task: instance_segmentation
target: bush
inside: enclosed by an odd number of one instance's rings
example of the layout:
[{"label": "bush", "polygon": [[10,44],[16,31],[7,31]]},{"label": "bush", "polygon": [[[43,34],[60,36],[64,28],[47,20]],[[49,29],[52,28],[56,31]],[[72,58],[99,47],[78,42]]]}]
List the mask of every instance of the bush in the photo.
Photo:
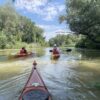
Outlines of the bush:
[{"label": "bush", "polygon": [[81,40],[76,44],[76,47],[82,48],[95,49],[100,49],[100,44],[97,44],[90,40],[91,39],[85,38]]},{"label": "bush", "polygon": [[5,36],[2,31],[1,33],[0,31],[0,48],[2,49],[6,48],[7,40],[6,34]]}]

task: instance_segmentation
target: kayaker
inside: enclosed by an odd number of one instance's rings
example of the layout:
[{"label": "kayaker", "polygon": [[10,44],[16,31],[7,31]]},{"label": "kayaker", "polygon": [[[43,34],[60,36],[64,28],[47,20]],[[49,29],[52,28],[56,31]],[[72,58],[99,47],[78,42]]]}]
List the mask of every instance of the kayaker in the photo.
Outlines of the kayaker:
[{"label": "kayaker", "polygon": [[57,45],[55,43],[52,51],[53,54],[59,54],[59,52],[57,48]]},{"label": "kayaker", "polygon": [[22,47],[21,51],[20,49],[20,54],[27,54],[27,49],[26,51],[25,47]]}]

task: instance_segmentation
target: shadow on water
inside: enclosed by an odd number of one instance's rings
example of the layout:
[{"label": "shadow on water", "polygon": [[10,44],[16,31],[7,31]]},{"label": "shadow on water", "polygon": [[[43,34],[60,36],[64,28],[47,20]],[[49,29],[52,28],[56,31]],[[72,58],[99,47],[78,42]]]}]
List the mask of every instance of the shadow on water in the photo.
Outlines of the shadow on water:
[{"label": "shadow on water", "polygon": [[76,49],[76,51],[80,53],[84,59],[93,59],[100,58],[100,51],[98,50],[93,50],[83,49],[85,50],[81,49]]},{"label": "shadow on water", "polygon": [[96,54],[97,51],[89,51],[89,52],[91,56],[88,56],[88,52],[87,55],[84,50],[82,51],[73,49],[72,52],[69,53],[65,52],[61,52],[61,55],[59,59],[57,60],[51,60],[50,58],[50,54],[49,49],[48,47],[45,51],[45,54],[39,57],[30,58],[11,61],[11,62],[5,62],[0,63],[0,100],[18,100],[18,98],[28,78],[32,68],[32,63],[34,59],[38,62],[37,68],[43,79],[48,89],[52,96],[52,99],[55,100],[99,100],[100,96],[100,90],[92,86],[96,82],[100,82],[100,56],[97,57],[93,55]]}]

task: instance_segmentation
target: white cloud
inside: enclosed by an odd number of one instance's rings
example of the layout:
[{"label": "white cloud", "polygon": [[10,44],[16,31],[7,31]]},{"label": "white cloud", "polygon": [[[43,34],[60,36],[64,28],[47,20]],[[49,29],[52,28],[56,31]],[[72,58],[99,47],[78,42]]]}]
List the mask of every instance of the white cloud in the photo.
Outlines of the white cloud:
[{"label": "white cloud", "polygon": [[49,39],[54,37],[59,34],[65,34],[63,35],[71,34],[71,32],[67,32],[66,30],[60,29],[60,31],[58,30],[50,32],[48,32],[44,33],[44,37],[45,35],[46,37],[47,42]]},{"label": "white cloud", "polygon": [[64,10],[65,10],[65,5],[60,5],[60,7],[58,7],[59,11],[60,12]]},{"label": "white cloud", "polygon": [[47,1],[49,0],[16,0],[15,4],[16,8],[21,9],[25,9],[29,12],[31,12],[38,15],[42,17],[42,19],[47,20],[47,21],[52,20],[58,15],[59,15],[59,13],[63,11],[65,8],[65,6],[57,3],[49,2]]},{"label": "white cloud", "polygon": [[49,25],[39,24],[41,25],[36,25],[44,29],[45,31],[44,36],[46,36],[46,40],[50,39],[50,38],[54,37],[58,34],[66,34],[64,35],[72,33],[69,29],[66,29],[66,27],[58,25]]},{"label": "white cloud", "polygon": [[22,7],[26,6],[26,9],[28,5],[29,6],[36,7],[45,5],[48,1],[49,0],[16,0],[15,3],[16,4],[22,6]]},{"label": "white cloud", "polygon": [[[40,25],[36,25],[42,28],[47,32],[58,30],[61,28],[61,26],[57,25],[51,25],[47,24],[49,25],[43,24],[38,24]],[[64,28],[66,29],[66,27],[63,27]]]}]

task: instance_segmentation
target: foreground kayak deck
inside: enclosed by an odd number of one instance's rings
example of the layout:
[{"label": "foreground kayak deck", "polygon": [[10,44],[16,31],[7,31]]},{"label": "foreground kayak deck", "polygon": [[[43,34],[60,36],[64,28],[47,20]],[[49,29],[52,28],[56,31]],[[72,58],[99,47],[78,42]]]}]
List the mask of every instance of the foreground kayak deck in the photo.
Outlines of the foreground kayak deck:
[{"label": "foreground kayak deck", "polygon": [[33,68],[29,78],[21,94],[19,98],[19,100],[51,100],[51,97],[42,79],[35,66],[33,66]]}]

